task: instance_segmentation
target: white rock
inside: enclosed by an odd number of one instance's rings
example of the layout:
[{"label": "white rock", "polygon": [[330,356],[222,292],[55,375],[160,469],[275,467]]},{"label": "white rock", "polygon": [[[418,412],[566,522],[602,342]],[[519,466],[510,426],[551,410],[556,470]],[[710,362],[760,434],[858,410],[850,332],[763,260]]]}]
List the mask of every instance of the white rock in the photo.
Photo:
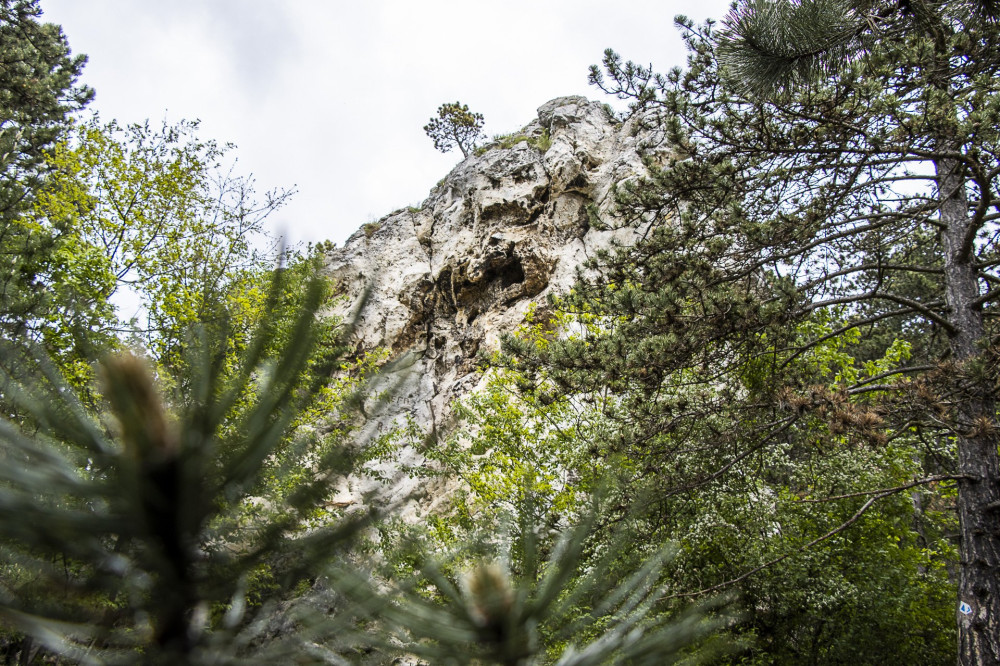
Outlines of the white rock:
[{"label": "white rock", "polygon": [[[359,348],[386,347],[396,360],[410,354],[409,368],[396,372],[401,383],[367,427],[373,431],[391,427],[409,413],[427,432],[446,433],[453,401],[475,389],[480,380],[475,370],[478,354],[498,348],[500,336],[519,327],[532,303],[544,303],[548,295],[570,287],[577,268],[598,249],[607,247],[615,234],[627,242],[628,232],[599,231],[590,227],[588,206],[594,205],[602,220],[612,219],[612,185],[645,172],[639,151],[651,141],[635,122],[619,123],[602,104],[579,97],[562,97],[540,106],[537,119],[524,128],[523,135],[540,138],[546,130],[551,143],[544,153],[526,140],[506,149],[496,147],[463,160],[431,193],[418,210],[398,210],[356,232],[328,258],[327,270],[347,297],[335,313],[344,316],[365,292],[369,295],[354,330]],[[380,470],[394,479],[381,489],[368,479],[352,479],[345,492],[357,498],[373,489],[392,502],[410,498],[409,518],[426,510],[439,494],[417,486],[422,482],[388,468]],[[421,459],[415,450],[402,451],[401,463],[419,464]]]}]

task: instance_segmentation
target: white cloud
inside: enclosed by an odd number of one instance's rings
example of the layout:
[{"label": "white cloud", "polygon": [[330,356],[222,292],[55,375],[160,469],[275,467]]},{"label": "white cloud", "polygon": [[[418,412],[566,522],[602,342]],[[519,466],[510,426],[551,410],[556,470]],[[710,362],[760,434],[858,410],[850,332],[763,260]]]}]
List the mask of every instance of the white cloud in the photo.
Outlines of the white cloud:
[{"label": "white cloud", "polygon": [[361,224],[401,206],[418,203],[458,160],[456,154],[437,154],[421,129],[440,103],[458,99],[485,115],[488,133],[509,132],[532,120],[536,108],[553,97],[579,93],[598,99],[602,93],[586,86],[587,69],[610,46],[626,57],[665,70],[684,63],[683,47],[672,23],[673,13],[686,12],[697,20],[724,15],[728,2],[625,2],[613,11],[604,1],[576,0],[485,2],[386,0],[372,2],[249,0],[176,0],[166,3],[101,0],[41,0],[46,20],[62,24],[74,51],[90,55],[83,79],[98,90],[93,109],[123,121],[201,118],[204,137],[237,143],[241,169],[257,176],[259,189],[298,186],[299,194],[271,223],[294,241],[343,240]]}]

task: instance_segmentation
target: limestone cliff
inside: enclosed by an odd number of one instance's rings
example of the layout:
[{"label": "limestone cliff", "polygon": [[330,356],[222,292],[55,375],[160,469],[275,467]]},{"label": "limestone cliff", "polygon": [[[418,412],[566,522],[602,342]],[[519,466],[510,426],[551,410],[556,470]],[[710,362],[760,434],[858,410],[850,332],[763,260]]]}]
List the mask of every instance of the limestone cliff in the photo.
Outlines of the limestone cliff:
[{"label": "limestone cliff", "polygon": [[[464,160],[434,188],[420,207],[400,210],[362,228],[331,254],[326,268],[347,296],[341,315],[364,293],[369,294],[355,331],[359,348],[386,347],[397,358],[409,354],[406,375],[370,427],[384,427],[403,414],[411,414],[422,427],[438,430],[446,427],[451,402],[474,389],[479,379],[475,371],[477,352],[497,348],[500,336],[521,324],[529,305],[570,286],[577,267],[597,249],[608,245],[614,232],[590,228],[588,208],[593,203],[603,217],[611,217],[613,185],[644,171],[640,151],[648,150],[649,140],[633,120],[624,124],[614,119],[603,105],[578,96],[554,99],[538,109],[538,117],[517,135],[525,140],[486,149]],[[386,492],[392,499],[413,493],[415,483],[398,475]],[[370,487],[360,478],[344,489],[347,502]],[[420,462],[415,451],[403,451],[404,463]],[[410,510],[421,512],[419,497]]]}]

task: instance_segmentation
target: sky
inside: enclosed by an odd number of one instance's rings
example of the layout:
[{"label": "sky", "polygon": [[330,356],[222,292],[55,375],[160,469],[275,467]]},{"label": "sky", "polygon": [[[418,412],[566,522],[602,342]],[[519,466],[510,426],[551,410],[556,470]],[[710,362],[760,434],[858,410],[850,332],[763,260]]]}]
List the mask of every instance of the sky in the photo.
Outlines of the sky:
[{"label": "sky", "polygon": [[614,10],[606,0],[513,0],[488,2],[441,0],[170,0],[41,0],[44,20],[62,25],[73,52],[89,56],[82,80],[97,91],[89,110],[120,122],[201,120],[201,138],[236,144],[237,172],[255,177],[258,192],[277,188],[296,189],[292,202],[269,218],[269,230],[292,244],[331,240],[340,244],[360,226],[404,206],[418,205],[461,158],[460,152],[438,153],[422,129],[441,103],[459,100],[484,116],[486,135],[514,132],[535,118],[537,107],[556,97],[573,94],[614,102],[587,83],[588,65],[599,63],[605,48],[615,48],[623,57],[665,71],[684,63],[685,52],[672,18],[680,12],[697,21],[724,18],[729,0],[682,0],[651,2],[622,0]]}]

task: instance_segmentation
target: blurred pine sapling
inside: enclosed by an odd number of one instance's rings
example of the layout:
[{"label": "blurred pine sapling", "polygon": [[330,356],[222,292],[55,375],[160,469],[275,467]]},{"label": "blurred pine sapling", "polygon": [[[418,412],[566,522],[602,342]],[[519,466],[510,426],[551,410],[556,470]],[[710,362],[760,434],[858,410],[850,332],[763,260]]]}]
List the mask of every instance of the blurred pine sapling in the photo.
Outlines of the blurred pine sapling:
[{"label": "blurred pine sapling", "polygon": [[[343,441],[315,447],[316,431],[297,427],[297,418],[321,392],[345,349],[339,344],[316,355],[316,311],[323,299],[324,284],[313,278],[290,330],[276,353],[270,349],[281,329],[263,321],[234,371],[226,372],[227,341],[200,327],[187,350],[190,373],[183,396],[163,397],[155,372],[144,360],[128,354],[102,361],[104,411],[96,416],[88,412],[43,355],[32,349],[5,349],[8,358],[18,358],[8,395],[29,417],[21,423],[3,422],[0,431],[5,461],[0,496],[0,532],[8,565],[0,591],[0,618],[63,658],[82,663],[128,662],[171,663],[224,663],[246,653],[262,636],[275,603],[314,581],[322,562],[348,543],[367,518],[363,513],[301,531],[337,481],[352,469],[356,452]],[[264,489],[280,450],[313,451],[312,469],[278,497],[281,503],[252,521],[241,520],[252,497]],[[274,601],[248,613],[247,588],[264,567],[274,572],[270,583]],[[279,270],[266,311],[273,311],[282,278]]]}]

